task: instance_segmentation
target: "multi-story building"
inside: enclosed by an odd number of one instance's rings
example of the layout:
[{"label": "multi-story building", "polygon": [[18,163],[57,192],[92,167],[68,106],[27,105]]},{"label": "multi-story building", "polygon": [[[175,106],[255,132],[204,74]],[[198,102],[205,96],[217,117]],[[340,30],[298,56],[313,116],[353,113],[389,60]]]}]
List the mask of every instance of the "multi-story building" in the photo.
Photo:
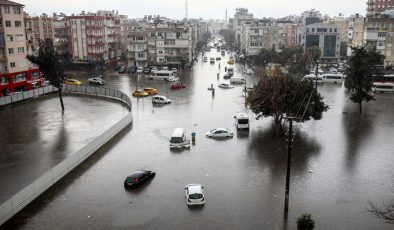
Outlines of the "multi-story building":
[{"label": "multi-story building", "polygon": [[364,26],[365,20],[366,18],[357,14],[356,15],[349,17],[348,24],[348,36],[349,44],[347,53],[349,57],[351,54],[351,47],[363,46],[364,32]]},{"label": "multi-story building", "polygon": [[226,25],[225,21],[221,20],[209,20],[207,24],[208,30],[212,35],[219,34],[219,31],[223,29],[226,29]]},{"label": "multi-story building", "polygon": [[346,57],[347,55],[349,39],[348,40],[349,34],[348,27],[348,19],[342,16],[335,16],[329,20],[329,24],[330,23],[336,26],[338,30],[339,43],[340,45],[339,53],[341,57]]},{"label": "multi-story building", "polygon": [[0,96],[8,95],[17,92],[32,89],[32,88],[41,86],[42,81],[40,71],[26,59],[27,52],[26,35],[23,10],[24,5],[14,2],[6,0],[0,0],[0,17],[1,21],[0,28]]},{"label": "multi-story building", "polygon": [[91,62],[96,63],[105,62],[108,66],[112,66],[116,64],[117,59],[121,54],[121,36],[120,38],[121,27],[120,23],[121,21],[120,16],[113,11],[99,11],[96,13],[87,13],[83,12],[79,15],[69,16],[66,17],[69,28],[68,32],[70,37],[69,46],[71,57],[77,62]]},{"label": "multi-story building", "polygon": [[[132,31],[129,31],[126,37],[127,37],[127,44],[128,56],[127,54],[128,63],[133,66],[145,66],[147,65],[148,55],[148,43],[147,36],[148,32],[142,27],[134,27]],[[156,60],[153,58],[149,60],[153,62]]]},{"label": "multi-story building", "polygon": [[243,29],[243,25],[247,22],[251,22],[253,19],[253,14],[249,13],[248,14],[248,9],[244,8],[237,8],[235,13],[234,18],[230,24],[232,27],[235,34],[235,39],[236,43],[235,46],[239,49],[237,50],[241,51],[241,38]]},{"label": "multi-story building", "polygon": [[317,23],[313,24],[310,24],[305,27],[305,33],[301,35],[301,44],[304,48],[304,51],[311,47],[316,46],[320,48],[321,52],[321,61],[326,62],[336,62],[339,57],[339,35],[338,28],[334,25],[326,23]]},{"label": "multi-story building", "polygon": [[364,28],[364,36],[363,45],[370,45],[375,46],[377,50],[385,56],[384,65],[386,67],[392,67],[394,64],[394,11],[390,12],[387,12],[387,14],[376,15],[376,16],[366,18]]},{"label": "multi-story building", "polygon": [[54,47],[58,55],[67,60],[70,56],[69,49],[70,40],[69,42],[69,33],[67,21],[66,16],[63,14],[58,15],[54,14],[53,17],[53,26],[54,34],[53,39]]},{"label": "multi-story building", "polygon": [[380,13],[386,10],[394,8],[394,1],[392,0],[367,0],[367,13],[368,15],[372,15],[378,13]]},{"label": "multi-story building", "polygon": [[32,17],[28,15],[25,15],[25,23],[26,31],[28,31],[30,36],[29,39],[32,43],[33,47],[35,48],[39,47],[39,41],[41,40],[50,39],[54,40],[53,18],[49,17],[45,14],[40,15],[42,16],[38,16]]}]

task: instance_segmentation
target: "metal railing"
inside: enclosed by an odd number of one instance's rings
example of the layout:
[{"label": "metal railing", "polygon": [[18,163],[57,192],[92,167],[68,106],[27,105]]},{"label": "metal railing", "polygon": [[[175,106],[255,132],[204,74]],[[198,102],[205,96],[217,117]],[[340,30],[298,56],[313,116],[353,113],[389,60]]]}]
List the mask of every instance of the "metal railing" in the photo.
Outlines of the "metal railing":
[{"label": "metal railing", "polygon": [[122,92],[115,90],[97,87],[81,86],[66,86],[63,90],[67,93],[73,93],[93,95],[115,98],[124,102],[129,106],[129,113],[118,122],[96,138],[73,154],[68,157],[21,190],[6,201],[0,205],[0,226],[21,210],[45,191],[66,175],[77,166],[90,156],[97,150],[111,139],[123,129],[132,122],[131,103],[130,98]]},{"label": "metal railing", "polygon": [[24,100],[30,99],[31,98],[35,98],[39,96],[57,91],[57,88],[51,85],[49,86],[47,86],[31,90],[27,91],[19,92],[20,93],[15,93],[12,95],[6,96],[4,97],[0,97],[0,106],[10,104]]}]

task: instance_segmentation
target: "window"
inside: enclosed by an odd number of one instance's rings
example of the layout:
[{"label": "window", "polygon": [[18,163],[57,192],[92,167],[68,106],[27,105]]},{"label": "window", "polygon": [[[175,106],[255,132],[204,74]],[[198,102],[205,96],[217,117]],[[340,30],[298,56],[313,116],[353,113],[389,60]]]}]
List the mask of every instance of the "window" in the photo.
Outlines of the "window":
[{"label": "window", "polygon": [[22,22],[20,21],[15,21],[15,27],[21,27],[22,26]]},{"label": "window", "polygon": [[8,48],[8,51],[9,55],[13,55],[14,53],[14,49],[12,48]]},{"label": "window", "polygon": [[0,85],[5,85],[9,84],[9,81],[7,77],[0,77]]},{"label": "window", "polygon": [[11,27],[11,21],[5,21],[6,25],[6,27]]},{"label": "window", "polygon": [[24,47],[18,47],[18,54],[23,54],[24,52]]},{"label": "window", "polygon": [[[16,66],[15,62],[10,62],[10,67],[12,68],[16,67]],[[18,80],[18,79],[15,75],[14,77],[13,82],[18,82],[22,80]]]},{"label": "window", "polygon": [[[19,73],[21,74],[16,74],[18,75],[13,76],[13,82],[27,81],[25,80],[27,80],[26,75],[26,73]],[[15,62],[12,62],[9,64],[13,63],[14,64],[13,68],[14,66],[15,68]],[[12,67],[12,65],[10,66]]]},{"label": "window", "polygon": [[24,35],[22,34],[16,34],[16,41],[24,41]]},{"label": "window", "polygon": [[138,53],[138,57],[141,58],[145,57],[144,56],[144,53]]},{"label": "window", "polygon": [[13,10],[14,8],[14,14],[21,14],[21,8],[16,6],[14,6]]},{"label": "window", "polygon": [[11,35],[7,35],[7,42],[12,42],[13,40],[13,36]]},{"label": "window", "polygon": [[9,14],[10,13],[10,9],[9,6],[4,6],[4,12],[5,14]]}]

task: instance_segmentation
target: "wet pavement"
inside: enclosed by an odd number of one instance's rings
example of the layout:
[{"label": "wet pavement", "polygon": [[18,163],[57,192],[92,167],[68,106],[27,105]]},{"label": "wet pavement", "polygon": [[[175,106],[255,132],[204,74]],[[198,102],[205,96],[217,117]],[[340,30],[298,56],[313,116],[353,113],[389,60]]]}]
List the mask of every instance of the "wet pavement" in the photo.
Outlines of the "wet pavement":
[{"label": "wet pavement", "polygon": [[[234,113],[243,110],[243,85],[230,89],[221,89],[217,87],[218,64],[203,63],[200,59],[191,72],[181,73],[181,81],[188,85],[184,90],[170,91],[165,82],[114,73],[105,75],[106,87],[118,89],[130,94],[136,85],[156,88],[174,102],[168,106],[153,106],[150,97],[138,99],[133,98],[133,126],[123,131],[113,140],[14,218],[3,227],[26,229],[73,229],[236,229],[282,229],[287,151],[284,137],[276,134],[272,126],[272,119],[252,120],[250,132],[234,130],[235,134],[232,139],[216,140],[205,138],[204,133],[213,128],[220,127],[234,128]],[[368,200],[378,201],[392,198],[394,166],[392,135],[394,126],[394,94],[376,94],[377,101],[365,104],[362,116],[358,116],[358,107],[348,101],[343,86],[336,84],[326,84],[318,88],[330,108],[321,120],[295,125],[296,133],[292,158],[289,216],[289,229],[296,229],[296,219],[305,212],[311,213],[318,229],[391,229],[391,226],[367,214]],[[185,127],[189,134],[193,131],[197,133],[197,142],[188,150],[170,151],[168,139],[176,127]],[[123,182],[126,176],[136,169],[149,169],[157,172],[154,179],[136,191],[128,191],[123,188]],[[205,186],[206,204],[200,208],[188,208],[184,198],[184,186],[191,183],[200,183]],[[220,82],[228,57],[227,53],[221,64]],[[216,88],[214,97],[207,89],[212,82]],[[257,81],[257,76],[247,76],[248,84]],[[219,52],[212,51],[207,56],[220,56]],[[79,76],[85,84],[89,76]]]},{"label": "wet pavement", "polygon": [[2,203],[23,188],[71,154],[75,152],[85,145],[125,116],[129,111],[120,103],[100,98],[66,95],[64,97],[65,109],[64,116],[62,113],[59,100],[56,94],[44,96],[38,99],[32,100],[11,105],[0,109],[0,184],[0,202]]}]

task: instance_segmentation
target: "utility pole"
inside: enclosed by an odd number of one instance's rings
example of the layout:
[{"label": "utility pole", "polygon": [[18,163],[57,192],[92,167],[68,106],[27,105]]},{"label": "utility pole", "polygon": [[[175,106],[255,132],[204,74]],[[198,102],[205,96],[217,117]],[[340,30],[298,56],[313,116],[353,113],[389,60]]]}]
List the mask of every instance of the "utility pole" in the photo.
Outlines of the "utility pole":
[{"label": "utility pole", "polygon": [[285,118],[289,120],[289,131],[287,135],[288,151],[287,167],[286,176],[286,185],[285,196],[284,215],[284,220],[287,224],[288,217],[289,201],[290,181],[291,155],[291,151],[293,139],[293,132],[292,128],[293,124],[293,119],[294,121],[295,117],[287,117]]},{"label": "utility pole", "polygon": [[317,60],[316,63],[316,68],[315,73],[316,77],[315,82],[316,89],[317,91],[318,79],[318,70],[319,60]]}]

